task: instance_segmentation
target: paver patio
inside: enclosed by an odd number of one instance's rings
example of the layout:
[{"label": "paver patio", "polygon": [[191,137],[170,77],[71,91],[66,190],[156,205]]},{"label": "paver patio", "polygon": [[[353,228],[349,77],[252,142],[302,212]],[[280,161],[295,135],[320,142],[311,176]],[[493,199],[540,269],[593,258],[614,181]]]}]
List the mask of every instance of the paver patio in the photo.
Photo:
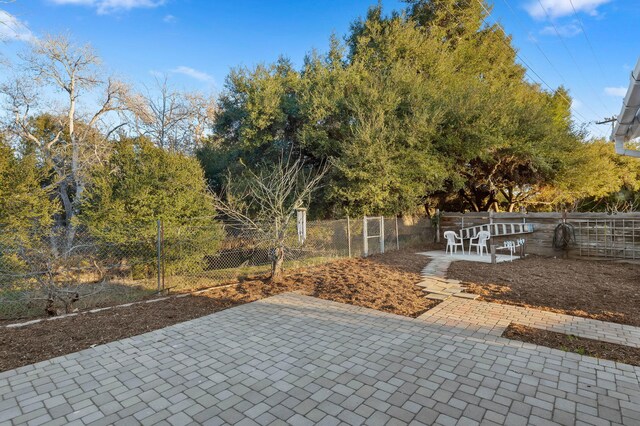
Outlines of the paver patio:
[{"label": "paver patio", "polygon": [[466,335],[465,330],[294,294],[285,294],[219,312],[202,318],[0,374],[0,424],[37,423],[58,424],[220,424],[224,423],[247,424],[420,424],[552,424],[640,424],[640,368],[595,359],[482,334]]}]

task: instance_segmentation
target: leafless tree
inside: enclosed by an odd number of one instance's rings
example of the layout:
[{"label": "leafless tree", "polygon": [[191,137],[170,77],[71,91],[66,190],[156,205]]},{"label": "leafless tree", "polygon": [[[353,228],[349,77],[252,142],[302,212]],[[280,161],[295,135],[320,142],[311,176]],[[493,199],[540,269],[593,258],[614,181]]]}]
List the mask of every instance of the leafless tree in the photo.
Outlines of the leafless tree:
[{"label": "leafless tree", "polygon": [[[92,297],[104,290],[108,279],[105,270],[93,256],[91,252],[86,252],[83,242],[76,241],[73,246],[69,248],[68,252],[61,255],[54,255],[50,246],[38,244],[34,244],[30,246],[22,246],[16,251],[26,267],[26,273],[21,277],[27,283],[23,289],[25,298],[29,305],[36,307],[42,307],[47,315],[52,316],[69,313],[75,310],[75,304],[83,299]],[[90,277],[91,281],[87,282]]]},{"label": "leafless tree", "polygon": [[[56,189],[63,207],[63,221],[57,225],[64,228],[67,249],[72,246],[75,233],[74,219],[82,201],[87,181],[87,172],[97,162],[102,161],[108,148],[106,142],[113,132],[125,124],[120,122],[114,125],[108,114],[123,111],[128,105],[129,89],[127,85],[112,78],[102,80],[100,70],[100,60],[90,45],[80,46],[74,45],[67,36],[47,36],[32,43],[30,52],[21,56],[22,62],[19,75],[14,81],[1,85],[0,92],[6,96],[13,117],[10,129],[19,137],[33,144],[38,150],[43,159],[51,164],[56,174]],[[34,115],[47,113],[44,99],[47,87],[63,93],[63,104],[49,115],[56,125],[50,132],[42,132],[34,126]],[[102,89],[103,94],[94,112],[79,111],[78,103],[81,96]]]},{"label": "leafless tree", "polygon": [[132,108],[134,126],[138,133],[148,137],[158,146],[173,152],[191,153],[199,146],[207,131],[211,127],[215,113],[215,101],[211,98],[198,93],[182,92],[169,85],[168,76],[155,78],[155,87],[146,90],[145,94],[137,94],[135,108]]},{"label": "leafless tree", "polygon": [[282,156],[273,169],[255,171],[247,169],[246,175],[238,185],[229,182],[224,196],[215,196],[217,210],[229,219],[256,233],[270,244],[271,272],[271,281],[277,281],[281,278],[286,252],[291,239],[290,234],[295,229],[292,225],[298,208],[308,205],[313,192],[318,189],[322,179],[329,169],[329,162],[315,169],[306,165],[302,158],[294,158],[290,155]]},{"label": "leafless tree", "polygon": [[217,105],[213,96],[207,96],[196,92],[186,93],[187,104],[189,113],[186,123],[186,129],[192,140],[191,147],[194,149],[200,147],[209,130],[212,126],[217,112]]}]

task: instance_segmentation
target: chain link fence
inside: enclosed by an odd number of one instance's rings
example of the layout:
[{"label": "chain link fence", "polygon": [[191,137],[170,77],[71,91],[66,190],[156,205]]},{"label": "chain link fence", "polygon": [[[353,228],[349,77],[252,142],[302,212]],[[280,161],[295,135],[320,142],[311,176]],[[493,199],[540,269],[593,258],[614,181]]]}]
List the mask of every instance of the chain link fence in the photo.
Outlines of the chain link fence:
[{"label": "chain link fence", "polygon": [[[81,228],[70,230],[64,229],[33,232],[17,237],[12,233],[0,231],[0,320],[41,316],[47,311],[50,315],[103,307],[150,298],[168,292],[183,292],[233,283],[270,273],[273,248],[269,237],[255,230],[234,224],[221,223],[213,218],[200,218],[177,223],[158,222],[142,226],[119,229],[90,230]],[[346,219],[306,222],[306,232],[300,232],[295,223],[288,229],[285,256],[285,268],[290,269],[323,263],[339,258],[356,257],[374,254],[403,248],[417,247],[433,241],[433,232],[428,218],[388,218]],[[365,223],[369,236],[380,235],[380,227],[385,227],[381,237],[365,239]]]},{"label": "chain link fence", "polygon": [[130,228],[130,235],[124,240],[107,240],[84,229],[74,229],[72,233],[64,229],[33,232],[21,238],[12,233],[0,232],[0,319],[23,318],[47,313],[53,315],[72,311],[106,306],[138,300],[153,294],[156,278],[155,231],[152,227],[146,228]]}]

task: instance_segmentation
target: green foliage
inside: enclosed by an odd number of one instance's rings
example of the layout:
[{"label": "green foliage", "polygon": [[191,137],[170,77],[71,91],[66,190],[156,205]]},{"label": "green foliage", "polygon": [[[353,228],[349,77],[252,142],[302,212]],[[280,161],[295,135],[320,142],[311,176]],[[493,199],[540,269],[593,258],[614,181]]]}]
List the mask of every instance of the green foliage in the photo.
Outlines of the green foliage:
[{"label": "green foliage", "polygon": [[621,156],[615,153],[613,145],[605,140],[596,140],[583,144],[577,150],[570,153],[570,159],[568,165],[552,184],[545,188],[533,201],[538,209],[564,209],[590,211],[637,211],[640,207],[640,162],[633,158]]},{"label": "green foliage", "polygon": [[[448,210],[513,210],[524,205],[535,206],[538,198],[552,186],[572,185],[570,173],[587,176],[589,167],[583,148],[584,133],[571,122],[570,94],[562,87],[551,93],[528,81],[509,39],[498,26],[485,24],[491,6],[476,0],[409,0],[406,12],[383,16],[381,6],[372,7],[364,18],[353,23],[344,46],[333,36],[327,53],[310,52],[300,72],[294,71],[288,61],[233,71],[228,78],[216,127],[217,149],[199,157],[215,190],[221,188],[227,171],[236,172],[237,161],[249,166],[265,161],[273,163],[282,147],[298,151],[313,165],[331,156],[334,166],[309,210],[326,215],[415,213],[420,208]],[[230,164],[220,160],[230,155]]]},{"label": "green foliage", "polygon": [[12,240],[17,238],[23,241],[28,241],[36,230],[48,227],[51,223],[51,216],[56,209],[56,205],[51,199],[49,190],[41,185],[48,179],[48,174],[40,168],[34,154],[18,155],[4,140],[0,139],[0,227],[4,235],[11,235]]},{"label": "green foliage", "polygon": [[57,210],[57,205],[51,196],[51,192],[47,187],[43,187],[43,183],[48,179],[48,174],[44,172],[38,163],[34,154],[28,153],[21,155],[13,150],[0,135],[0,271],[12,271],[0,280],[0,295],[5,295],[4,291],[20,283],[12,278],[12,274],[29,270],[28,265],[22,255],[26,251],[37,250],[46,242],[43,238],[49,230],[52,222],[52,215]]},{"label": "green foliage", "polygon": [[[216,132],[224,138],[225,143],[239,148],[268,149],[275,142],[282,144],[292,140],[297,130],[297,109],[296,94],[300,76],[292,67],[291,62],[281,57],[274,65],[259,65],[253,70],[243,68],[233,69],[227,78],[225,91],[220,98],[220,111],[215,124]],[[276,154],[287,146],[280,146],[275,150]]]},{"label": "green foliage", "polygon": [[199,267],[205,254],[216,250],[221,240],[221,228],[213,218],[215,211],[211,197],[207,189],[203,173],[196,159],[155,147],[151,142],[143,138],[121,140],[114,145],[112,154],[106,164],[95,169],[83,209],[81,221],[100,242],[118,248],[120,254],[130,262],[139,263],[141,273],[147,275],[155,271],[156,220],[161,220],[164,226],[165,252],[165,262],[170,272],[177,272],[181,269]]}]

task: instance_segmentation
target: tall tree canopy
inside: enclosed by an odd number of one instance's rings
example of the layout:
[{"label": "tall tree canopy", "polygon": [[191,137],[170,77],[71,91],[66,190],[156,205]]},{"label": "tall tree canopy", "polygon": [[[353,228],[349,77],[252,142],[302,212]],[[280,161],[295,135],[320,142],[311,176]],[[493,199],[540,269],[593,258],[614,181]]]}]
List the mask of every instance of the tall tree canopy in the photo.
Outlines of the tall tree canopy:
[{"label": "tall tree canopy", "polygon": [[164,225],[164,240],[163,257],[167,271],[172,272],[200,270],[204,256],[217,250],[223,237],[222,229],[217,225],[212,197],[208,191],[202,170],[196,159],[157,147],[146,138],[125,139],[115,142],[112,154],[103,165],[95,168],[82,211],[81,220],[93,236],[112,250],[117,246],[119,253],[131,263],[135,276],[153,276],[155,269],[155,247],[157,235],[156,220],[161,219]]},{"label": "tall tree canopy", "polygon": [[497,26],[484,23],[490,7],[476,0],[409,0],[406,12],[384,16],[380,6],[372,7],[364,18],[354,22],[344,44],[332,36],[328,53],[310,52],[300,72],[293,69],[289,61],[281,59],[275,64],[233,70],[221,100],[214,142],[200,156],[209,178],[219,186],[225,171],[219,161],[213,167],[208,159],[223,157],[251,164],[285,148],[298,150],[313,163],[332,156],[335,167],[327,176],[328,183],[315,201],[325,216],[338,213],[367,214],[412,212],[419,208],[502,209],[512,210],[530,199],[561,176],[584,137],[570,122],[570,96],[562,87],[552,94],[529,82],[507,35]]},{"label": "tall tree canopy", "polygon": [[115,143],[109,159],[101,166],[95,169],[83,209],[83,222],[98,232],[114,232],[117,228],[125,235],[137,226],[154,225],[156,219],[161,219],[168,223],[181,223],[186,219],[209,217],[215,214],[213,202],[207,189],[203,173],[196,159],[177,153],[171,153],[155,146],[146,138],[129,139],[125,138]]}]

